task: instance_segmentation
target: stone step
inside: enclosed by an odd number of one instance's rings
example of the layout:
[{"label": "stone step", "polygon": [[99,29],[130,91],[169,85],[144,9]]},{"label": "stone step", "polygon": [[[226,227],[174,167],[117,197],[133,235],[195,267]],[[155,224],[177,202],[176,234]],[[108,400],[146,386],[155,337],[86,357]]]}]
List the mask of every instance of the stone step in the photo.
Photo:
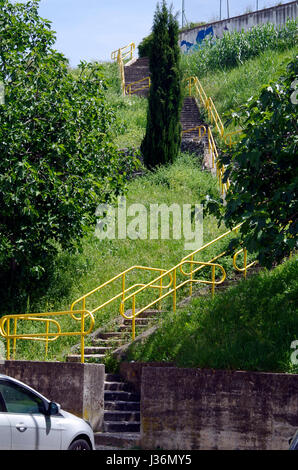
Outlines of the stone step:
[{"label": "stone step", "polygon": [[114,448],[115,447],[122,449],[130,449],[138,447],[140,443],[140,433],[96,433],[94,434],[96,446],[101,446]]},{"label": "stone step", "polygon": [[84,348],[85,358],[87,354],[88,355],[96,355],[100,354],[101,355],[105,355],[105,354],[114,349],[111,347],[92,346],[88,346]]},{"label": "stone step", "polygon": [[105,411],[104,414],[104,420],[108,422],[117,422],[121,421],[130,422],[140,422],[140,412],[138,411],[130,411],[132,412],[126,411]]},{"label": "stone step", "polygon": [[105,405],[104,403],[105,411],[140,411],[140,402],[139,400],[135,401],[121,401],[119,400],[115,401],[111,401],[105,400]]},{"label": "stone step", "polygon": [[110,402],[110,401],[131,402],[136,402],[140,400],[140,395],[134,392],[118,391],[104,391],[104,400]]},{"label": "stone step", "polygon": [[[99,361],[103,360],[105,356],[104,354],[86,354],[85,356],[84,354],[85,362],[88,362],[89,359],[96,359]],[[73,355],[68,355],[66,359],[67,362],[81,362],[81,355],[71,354]]]},{"label": "stone step", "polygon": [[102,340],[111,339],[120,339],[121,337],[121,333],[119,332],[106,332],[104,333],[100,333],[95,337],[98,339],[104,339]]},{"label": "stone step", "polygon": [[105,375],[105,381],[110,382],[123,382],[123,379],[119,374],[107,373]]},{"label": "stone step", "polygon": [[103,426],[104,432],[117,433],[136,433],[140,432],[140,422],[125,422],[127,421],[119,422],[110,422],[104,421],[104,422]]},{"label": "stone step", "polygon": [[105,381],[104,388],[107,391],[122,391],[133,392],[133,389],[131,385],[125,382],[109,382]]},{"label": "stone step", "polygon": [[[150,317],[145,318],[141,318],[137,317],[135,320],[136,325],[144,325],[144,326],[148,325],[148,324],[150,320],[154,320],[154,318]],[[132,320],[126,319],[125,319],[123,323],[125,325],[130,325],[132,324]]]},{"label": "stone step", "polygon": [[100,339],[94,339],[92,340],[92,344],[93,346],[108,347],[119,347],[123,342],[123,340],[121,339],[112,339],[114,338],[108,339],[102,339],[98,338]]}]

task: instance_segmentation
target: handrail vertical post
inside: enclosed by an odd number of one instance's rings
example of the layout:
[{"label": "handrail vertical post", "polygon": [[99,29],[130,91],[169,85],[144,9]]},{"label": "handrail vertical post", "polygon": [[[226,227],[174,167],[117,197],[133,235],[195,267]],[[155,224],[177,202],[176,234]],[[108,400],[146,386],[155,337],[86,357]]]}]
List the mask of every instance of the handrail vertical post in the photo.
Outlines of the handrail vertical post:
[{"label": "handrail vertical post", "polygon": [[134,342],[136,332],[135,329],[135,295],[133,296],[132,309],[132,316],[133,314],[132,321],[132,339]]},{"label": "handrail vertical post", "polygon": [[194,259],[194,255],[191,256],[190,271],[190,296],[192,296],[193,287],[192,283],[193,279],[193,263],[192,263]]},{"label": "handrail vertical post", "polygon": [[14,321],[14,330],[13,347],[13,358],[15,361],[16,353],[16,342],[17,326],[17,318],[15,318]]},{"label": "handrail vertical post", "polygon": [[81,363],[84,363],[84,333],[85,327],[84,323],[85,319],[85,311],[83,310],[81,314]]},{"label": "handrail vertical post", "polygon": [[244,277],[246,280],[247,274],[247,249],[244,249]]},{"label": "handrail vertical post", "polygon": [[[161,299],[162,294],[163,282],[163,278],[161,277],[160,280],[159,296]],[[161,310],[161,301],[159,301],[159,310]],[[161,275],[162,276],[163,271],[161,269],[160,273],[160,277]]]},{"label": "handrail vertical post", "polygon": [[48,342],[49,326],[49,320],[47,320],[46,323],[46,335],[45,350],[45,357],[47,357],[48,351]]},{"label": "handrail vertical post", "polygon": [[10,337],[9,339],[10,333],[10,318],[8,318],[7,321],[7,360],[10,360]]},{"label": "handrail vertical post", "polygon": [[173,311],[176,312],[176,268],[174,269],[173,278]]},{"label": "handrail vertical post", "polygon": [[212,268],[212,296],[214,299],[215,287],[215,266],[213,263]]},{"label": "handrail vertical post", "polygon": [[124,300],[125,296],[125,273],[123,273],[122,280],[122,301]]}]

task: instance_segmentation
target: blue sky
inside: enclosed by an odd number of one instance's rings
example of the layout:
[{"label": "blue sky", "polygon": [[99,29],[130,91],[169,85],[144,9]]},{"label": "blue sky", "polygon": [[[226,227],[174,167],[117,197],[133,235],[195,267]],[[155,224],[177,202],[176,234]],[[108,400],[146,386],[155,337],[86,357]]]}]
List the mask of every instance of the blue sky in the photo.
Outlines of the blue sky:
[{"label": "blue sky", "polygon": [[[40,0],[40,15],[52,21],[52,28],[57,34],[56,48],[68,57],[72,66],[76,66],[80,60],[98,60],[103,61],[110,60],[110,52],[131,42],[139,43],[143,37],[149,34],[152,26],[153,15],[158,0]],[[219,18],[219,8],[220,0],[184,0],[186,17],[188,22],[211,21]],[[257,0],[229,0],[230,16],[234,16],[244,13],[248,8],[255,9]],[[278,4],[277,0],[258,0],[259,9],[268,7]],[[182,0],[172,0],[175,13],[182,10]],[[227,13],[227,0],[222,0],[223,18]],[[181,23],[181,12],[178,19]]]}]

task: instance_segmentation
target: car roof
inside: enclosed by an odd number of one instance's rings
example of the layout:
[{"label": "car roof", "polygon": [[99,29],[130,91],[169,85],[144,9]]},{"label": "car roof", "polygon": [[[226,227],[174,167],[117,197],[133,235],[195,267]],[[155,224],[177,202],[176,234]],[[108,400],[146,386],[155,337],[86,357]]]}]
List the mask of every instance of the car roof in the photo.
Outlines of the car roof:
[{"label": "car roof", "polygon": [[30,391],[34,393],[47,402],[50,402],[50,400],[44,396],[39,392],[30,386],[10,376],[8,376],[4,374],[0,374],[0,379],[2,379],[10,381],[22,386],[23,387]]}]

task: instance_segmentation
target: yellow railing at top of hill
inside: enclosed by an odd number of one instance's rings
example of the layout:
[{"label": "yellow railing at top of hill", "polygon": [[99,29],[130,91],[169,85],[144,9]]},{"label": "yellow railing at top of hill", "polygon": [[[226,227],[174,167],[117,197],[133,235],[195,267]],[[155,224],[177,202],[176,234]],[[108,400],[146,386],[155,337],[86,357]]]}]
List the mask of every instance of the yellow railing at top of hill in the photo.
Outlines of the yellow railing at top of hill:
[{"label": "yellow railing at top of hill", "polygon": [[124,61],[127,60],[132,60],[135,50],[135,43],[131,42],[130,44],[112,52],[111,55],[111,59],[115,61],[117,60],[118,65],[120,70],[121,84],[122,92],[124,96],[125,94],[125,80]]}]

